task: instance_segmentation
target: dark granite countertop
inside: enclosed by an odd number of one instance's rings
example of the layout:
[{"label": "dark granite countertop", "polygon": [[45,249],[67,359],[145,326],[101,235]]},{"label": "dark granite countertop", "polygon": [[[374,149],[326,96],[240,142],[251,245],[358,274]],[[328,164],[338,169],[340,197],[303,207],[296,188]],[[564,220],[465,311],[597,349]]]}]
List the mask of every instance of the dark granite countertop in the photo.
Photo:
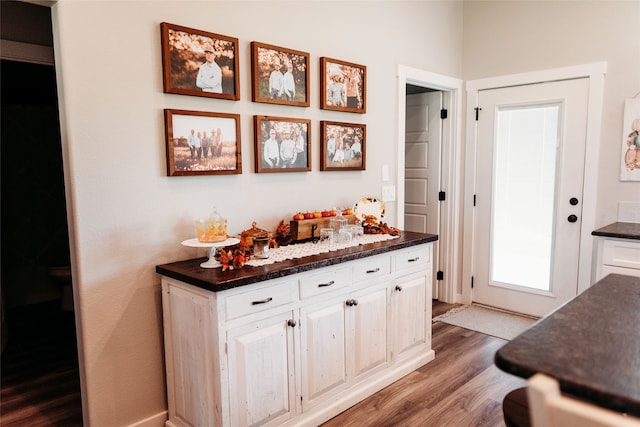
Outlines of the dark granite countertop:
[{"label": "dark granite countertop", "polygon": [[200,288],[215,292],[285,276],[354,260],[438,240],[438,235],[402,231],[398,238],[386,241],[373,243],[306,257],[274,263],[258,267],[246,266],[237,270],[228,270],[222,273],[221,268],[206,269],[199,266],[207,258],[200,258],[160,265],[156,266],[156,272],[162,275],[179,280]]},{"label": "dark granite countertop", "polygon": [[556,311],[545,317],[497,351],[494,362],[500,369],[520,377],[527,378],[539,372],[557,379],[563,392],[610,409],[640,417],[640,278],[616,274],[610,274]]},{"label": "dark granite countertop", "polygon": [[591,233],[592,235],[597,236],[601,236],[619,238],[624,238],[629,239],[640,240],[640,223],[616,222],[596,230]]}]

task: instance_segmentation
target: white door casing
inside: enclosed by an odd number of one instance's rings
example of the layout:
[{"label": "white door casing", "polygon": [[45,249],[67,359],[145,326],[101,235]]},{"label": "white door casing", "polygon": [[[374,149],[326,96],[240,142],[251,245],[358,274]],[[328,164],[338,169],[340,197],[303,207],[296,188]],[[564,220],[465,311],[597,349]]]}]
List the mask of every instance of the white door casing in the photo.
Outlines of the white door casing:
[{"label": "white door casing", "polygon": [[410,84],[441,91],[443,95],[443,106],[448,112],[448,118],[442,122],[442,142],[441,153],[440,190],[446,191],[446,200],[440,203],[440,224],[438,236],[438,253],[434,254],[436,269],[444,271],[444,278],[439,284],[438,300],[445,302],[452,303],[461,301],[460,287],[461,255],[460,245],[462,241],[462,187],[464,159],[461,140],[461,130],[462,80],[402,65],[398,65],[398,117],[396,185],[398,189],[396,207],[397,228],[404,229],[405,190],[405,131],[406,109],[406,85]]},{"label": "white door casing", "polygon": [[482,90],[562,80],[588,78],[587,122],[585,142],[582,207],[581,212],[582,225],[579,231],[579,253],[577,279],[577,292],[580,293],[593,283],[592,270],[593,245],[591,232],[594,228],[595,218],[595,209],[598,172],[598,154],[601,123],[603,88],[606,63],[594,63],[584,65],[469,81],[467,87],[466,165],[464,207],[464,241],[463,245],[462,298],[461,302],[470,303],[472,299],[472,284],[474,277],[476,228],[476,210],[473,205],[474,196],[477,190],[476,176],[477,166],[477,126],[474,109],[478,104],[479,92]]}]

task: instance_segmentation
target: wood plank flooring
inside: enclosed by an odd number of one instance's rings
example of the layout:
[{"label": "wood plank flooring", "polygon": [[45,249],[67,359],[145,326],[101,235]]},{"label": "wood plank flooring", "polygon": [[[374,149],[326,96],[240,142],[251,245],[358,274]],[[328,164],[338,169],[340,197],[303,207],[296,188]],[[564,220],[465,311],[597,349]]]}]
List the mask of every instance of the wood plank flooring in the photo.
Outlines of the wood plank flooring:
[{"label": "wood plank flooring", "polygon": [[73,313],[60,310],[60,301],[53,301],[7,310],[8,333],[7,345],[2,353],[1,366],[0,403],[0,426],[5,427],[48,427],[52,426],[69,427],[82,426],[82,413],[78,364]]},{"label": "wood plank flooring", "polygon": [[[432,344],[436,354],[435,360],[325,423],[323,427],[401,426],[440,427],[504,427],[501,405],[502,400],[509,391],[524,385],[525,381],[502,372],[493,363],[495,351],[505,344],[504,340],[439,322],[433,324]],[[49,322],[49,326],[37,322],[34,316],[30,329],[19,338],[10,329],[10,341],[2,355],[2,373],[0,391],[0,423],[3,427],[42,426],[56,426],[73,427],[82,425],[82,417],[77,356],[75,352],[75,335],[54,327],[55,322]],[[433,317],[443,313],[455,305],[433,302]],[[69,322],[69,318],[57,320]]]}]

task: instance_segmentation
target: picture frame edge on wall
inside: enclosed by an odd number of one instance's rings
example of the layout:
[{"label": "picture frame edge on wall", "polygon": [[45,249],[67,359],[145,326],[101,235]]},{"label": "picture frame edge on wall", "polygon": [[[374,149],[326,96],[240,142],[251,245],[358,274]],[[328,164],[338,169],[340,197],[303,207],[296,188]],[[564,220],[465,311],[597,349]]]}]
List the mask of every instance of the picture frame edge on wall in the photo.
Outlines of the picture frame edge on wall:
[{"label": "picture frame edge on wall", "polygon": [[[236,37],[219,34],[166,22],[160,23],[161,39],[162,75],[164,93],[222,99],[236,101],[240,101],[240,82],[239,39]],[[171,50],[169,36],[169,30],[178,31],[209,38],[213,40],[222,40],[233,44],[233,83],[234,89],[232,93],[220,93],[208,91],[201,89],[194,89],[177,87],[172,83]],[[206,61],[203,57],[202,62]]]},{"label": "picture frame edge on wall", "polygon": [[[312,170],[312,166],[311,119],[262,115],[253,115],[254,133],[254,169],[255,173],[308,172]],[[287,123],[302,123],[307,125],[307,131],[305,145],[307,156],[307,163],[306,167],[283,167],[273,168],[262,165],[263,155],[261,125],[261,121],[273,121]]]},{"label": "picture frame edge on wall", "polygon": [[[366,92],[367,66],[324,56],[319,58],[320,74],[320,109],[363,114],[366,114]],[[328,101],[327,91],[330,89],[327,80],[330,75],[327,71],[327,64],[335,64],[339,66],[343,66],[360,69],[363,77],[357,79],[361,82],[361,89],[357,90],[356,97],[361,100],[352,100],[348,93],[348,89],[345,89],[345,107],[333,105]],[[362,103],[362,108],[348,106],[353,102]]]},{"label": "picture frame edge on wall", "polygon": [[[192,110],[172,109],[164,108],[165,134],[166,164],[167,176],[171,177],[178,176],[194,176],[217,175],[233,175],[242,174],[241,127],[240,119],[240,114],[228,113],[209,112]],[[174,116],[182,116],[205,117],[224,119],[231,119],[235,120],[235,160],[233,169],[193,170],[180,170],[176,168],[175,147],[175,137],[173,133],[174,128],[173,121]],[[221,145],[225,141],[219,141]],[[221,146],[220,153],[224,147]]]},{"label": "picture frame edge on wall", "polygon": [[[306,107],[310,107],[310,53],[297,50],[255,41],[251,41],[250,45],[251,57],[251,82],[252,102],[276,104],[293,106]],[[289,54],[299,56],[305,58],[305,75],[304,80],[305,90],[304,101],[292,101],[284,99],[275,99],[271,97],[265,97],[260,95],[260,75],[259,70],[260,64],[258,59],[259,55],[258,49],[263,49],[276,51],[282,54]]]},{"label": "picture frame edge on wall", "polygon": [[[366,134],[366,124],[358,123],[351,123],[322,120],[320,123],[320,171],[362,171],[366,170],[366,151],[367,147]],[[360,166],[347,166],[343,167],[329,166],[327,161],[328,155],[328,151],[327,126],[335,126],[357,128],[362,129],[362,135],[360,161]]]}]

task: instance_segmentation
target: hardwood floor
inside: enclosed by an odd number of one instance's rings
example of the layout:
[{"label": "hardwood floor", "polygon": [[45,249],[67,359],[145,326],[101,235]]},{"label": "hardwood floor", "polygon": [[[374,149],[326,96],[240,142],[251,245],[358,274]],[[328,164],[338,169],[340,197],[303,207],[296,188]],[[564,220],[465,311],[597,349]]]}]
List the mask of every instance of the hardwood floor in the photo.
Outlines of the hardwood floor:
[{"label": "hardwood floor", "polygon": [[[431,362],[325,423],[323,427],[373,426],[432,427],[505,427],[502,412],[502,401],[507,392],[527,384],[524,380],[502,372],[493,363],[495,352],[508,341],[439,322],[433,323],[432,345],[436,354],[435,360]],[[434,301],[434,317],[455,306]]]},{"label": "hardwood floor", "polygon": [[82,426],[82,414],[78,363],[73,313],[61,310],[59,300],[7,310],[8,338],[6,347],[2,353],[0,395],[0,424],[4,427],[48,427],[52,426],[69,427]]},{"label": "hardwood floor", "polygon": [[[436,354],[435,360],[325,423],[323,427],[373,426],[468,427],[504,427],[501,407],[504,396],[511,390],[526,385],[525,381],[502,372],[493,363],[495,351],[505,344],[504,340],[436,321],[433,325],[432,343]],[[42,315],[30,313],[22,316],[32,316],[32,321],[22,321],[31,326],[18,337],[9,330],[10,341],[2,355],[2,375],[0,391],[0,424],[4,427],[62,426],[67,427],[81,426],[82,422],[77,357],[75,353],[75,337],[64,324],[72,320],[59,313],[57,319],[44,324],[36,320]],[[433,302],[433,317],[443,313],[455,305]]]}]

